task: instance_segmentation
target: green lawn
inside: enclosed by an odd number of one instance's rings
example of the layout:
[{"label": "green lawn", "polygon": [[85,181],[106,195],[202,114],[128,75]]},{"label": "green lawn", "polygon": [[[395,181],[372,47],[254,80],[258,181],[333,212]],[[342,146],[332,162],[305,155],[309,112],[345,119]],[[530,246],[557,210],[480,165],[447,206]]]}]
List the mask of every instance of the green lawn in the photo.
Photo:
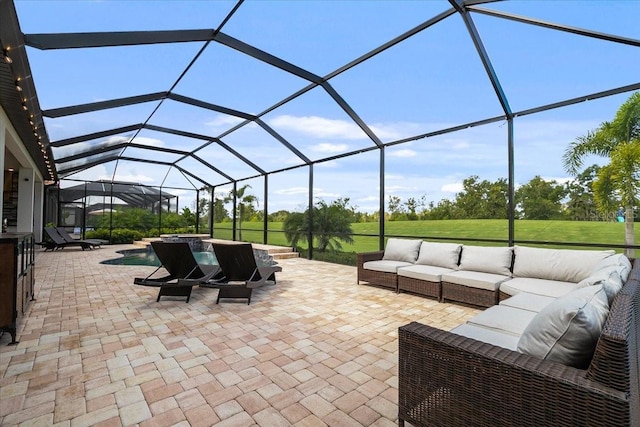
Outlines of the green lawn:
[{"label": "green lawn", "polygon": [[[624,244],[624,224],[611,222],[579,221],[523,220],[515,221],[515,241],[543,241]],[[454,241],[461,238],[496,239],[506,240],[508,236],[508,220],[438,220],[436,221],[390,221],[385,223],[385,230],[387,235],[418,237],[435,237],[450,238]],[[354,236],[354,245],[343,244],[343,251],[348,252],[364,252],[378,249],[378,237]],[[243,223],[243,241],[263,242],[262,223],[256,222]],[[282,231],[282,222],[269,223],[268,244],[288,246],[284,234],[278,231]],[[377,234],[380,226],[376,223],[353,223],[352,227],[354,234]],[[231,239],[231,223],[219,223],[214,225],[214,234],[215,238]],[[640,242],[640,226],[636,225],[635,230],[636,243]],[[474,242],[464,242],[470,245]]]}]

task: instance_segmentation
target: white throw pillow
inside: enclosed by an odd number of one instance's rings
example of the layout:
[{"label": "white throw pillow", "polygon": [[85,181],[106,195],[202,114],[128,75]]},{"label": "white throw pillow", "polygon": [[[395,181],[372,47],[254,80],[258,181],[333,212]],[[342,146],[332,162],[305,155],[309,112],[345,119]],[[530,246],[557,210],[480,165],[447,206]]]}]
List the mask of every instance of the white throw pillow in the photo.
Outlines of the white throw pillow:
[{"label": "white throw pillow", "polygon": [[422,242],[416,264],[434,266],[455,269],[458,267],[458,263],[462,246],[461,244],[451,243]]},{"label": "white throw pillow", "polygon": [[602,285],[607,296],[609,305],[610,305],[617,294],[622,288],[628,277],[629,273],[625,266],[610,266],[601,269],[591,275],[585,279],[578,283],[578,288],[587,286]]},{"label": "white throw pillow", "polygon": [[556,249],[515,246],[515,255],[513,273],[514,277],[527,277],[568,282],[577,283],[586,278],[591,274],[595,265],[604,259],[615,253],[611,250],[601,251]]},{"label": "white throw pillow", "polygon": [[489,247],[473,246],[463,245],[460,263],[458,270],[463,270],[481,272],[509,276],[511,275],[510,266],[511,268],[513,250],[512,247]]},{"label": "white throw pillow", "polygon": [[422,241],[415,239],[408,239],[388,238],[383,257],[383,260],[401,261],[406,262],[415,263],[418,256],[418,254]]},{"label": "white throw pillow", "polygon": [[539,312],[528,325],[521,336],[517,347],[518,351],[544,359],[554,361],[579,368],[586,368],[592,357],[599,337],[609,312],[609,307],[605,291],[601,285],[597,285],[578,289],[557,299]]}]

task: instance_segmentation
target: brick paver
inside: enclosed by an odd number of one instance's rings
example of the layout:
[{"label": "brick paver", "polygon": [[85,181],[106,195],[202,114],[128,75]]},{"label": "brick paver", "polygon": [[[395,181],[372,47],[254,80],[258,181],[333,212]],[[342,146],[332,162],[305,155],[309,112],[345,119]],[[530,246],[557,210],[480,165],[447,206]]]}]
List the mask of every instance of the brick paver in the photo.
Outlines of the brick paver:
[{"label": "brick paver", "polygon": [[87,251],[71,248],[51,253],[38,252],[36,260],[36,299],[18,325],[19,345],[7,346],[11,336],[5,333],[0,339],[0,426],[65,424],[72,426],[109,425],[302,425],[395,425],[397,421],[397,327],[415,320],[445,329],[459,325],[478,310],[365,285],[356,285],[356,268],[300,259],[282,260],[277,285],[255,289],[251,304],[227,302],[215,305],[217,289],[194,288],[190,303],[168,297],[156,303],[157,289],[133,285],[133,278],[148,275],[154,267],[104,265],[100,261],[120,256],[115,251],[134,248],[127,244]]}]

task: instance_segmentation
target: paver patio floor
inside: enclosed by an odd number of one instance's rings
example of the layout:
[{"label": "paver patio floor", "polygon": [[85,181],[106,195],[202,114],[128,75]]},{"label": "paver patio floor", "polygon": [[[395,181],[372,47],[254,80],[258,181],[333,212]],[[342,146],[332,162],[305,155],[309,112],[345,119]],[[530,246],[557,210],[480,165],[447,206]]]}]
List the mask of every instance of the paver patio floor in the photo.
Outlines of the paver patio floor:
[{"label": "paver patio floor", "polygon": [[146,276],[154,267],[103,265],[100,261],[118,256],[115,251],[134,247],[126,244],[89,251],[71,248],[56,252],[37,252],[35,299],[18,325],[19,345],[11,346],[8,332],[0,338],[0,425],[127,426],[213,425],[224,426],[391,426],[397,424],[397,327],[415,320],[447,330],[462,323],[478,310],[365,285],[356,285],[356,268],[296,258],[282,261],[277,285],[255,289],[251,303],[215,302],[218,290],[194,287],[190,303],[167,297],[156,303],[157,289],[132,285],[134,277]]}]

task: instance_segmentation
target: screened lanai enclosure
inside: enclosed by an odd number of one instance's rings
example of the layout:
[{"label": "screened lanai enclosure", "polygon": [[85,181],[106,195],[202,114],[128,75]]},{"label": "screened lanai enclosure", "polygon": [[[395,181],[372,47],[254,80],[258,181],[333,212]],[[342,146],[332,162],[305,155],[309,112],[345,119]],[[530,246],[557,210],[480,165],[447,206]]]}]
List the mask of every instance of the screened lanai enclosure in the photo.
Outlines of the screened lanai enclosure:
[{"label": "screened lanai enclosure", "polygon": [[[487,243],[631,248],[617,214],[597,209],[589,197],[577,200],[570,189],[581,184],[586,193],[595,175],[586,168],[608,164],[607,156],[585,156],[578,174],[569,174],[562,161],[569,145],[615,117],[617,111],[640,87],[640,2],[435,0],[431,1],[103,1],[0,1],[1,41],[4,55],[14,60],[2,69],[21,90],[22,101],[4,108],[27,116],[50,174],[47,213],[49,221],[68,225],[67,209],[75,212],[74,227],[114,227],[113,217],[126,206],[157,214],[157,232],[165,228],[162,215],[189,213],[192,230],[216,237],[288,245],[282,222],[296,211],[308,216],[299,245],[328,233],[313,206],[342,204],[352,215],[351,233],[358,243],[342,242],[343,252],[379,250],[390,235]],[[566,190],[545,215],[532,216],[527,205],[543,182]],[[482,182],[500,187],[497,213],[487,214],[479,202],[492,192],[473,193]],[[477,215],[436,214],[462,201],[463,195],[478,202]],[[558,237],[559,221],[582,221],[570,238]],[[637,197],[625,214],[637,215]],[[105,218],[100,224],[91,219],[95,211]],[[472,227],[474,219],[486,219],[485,225]]]}]

